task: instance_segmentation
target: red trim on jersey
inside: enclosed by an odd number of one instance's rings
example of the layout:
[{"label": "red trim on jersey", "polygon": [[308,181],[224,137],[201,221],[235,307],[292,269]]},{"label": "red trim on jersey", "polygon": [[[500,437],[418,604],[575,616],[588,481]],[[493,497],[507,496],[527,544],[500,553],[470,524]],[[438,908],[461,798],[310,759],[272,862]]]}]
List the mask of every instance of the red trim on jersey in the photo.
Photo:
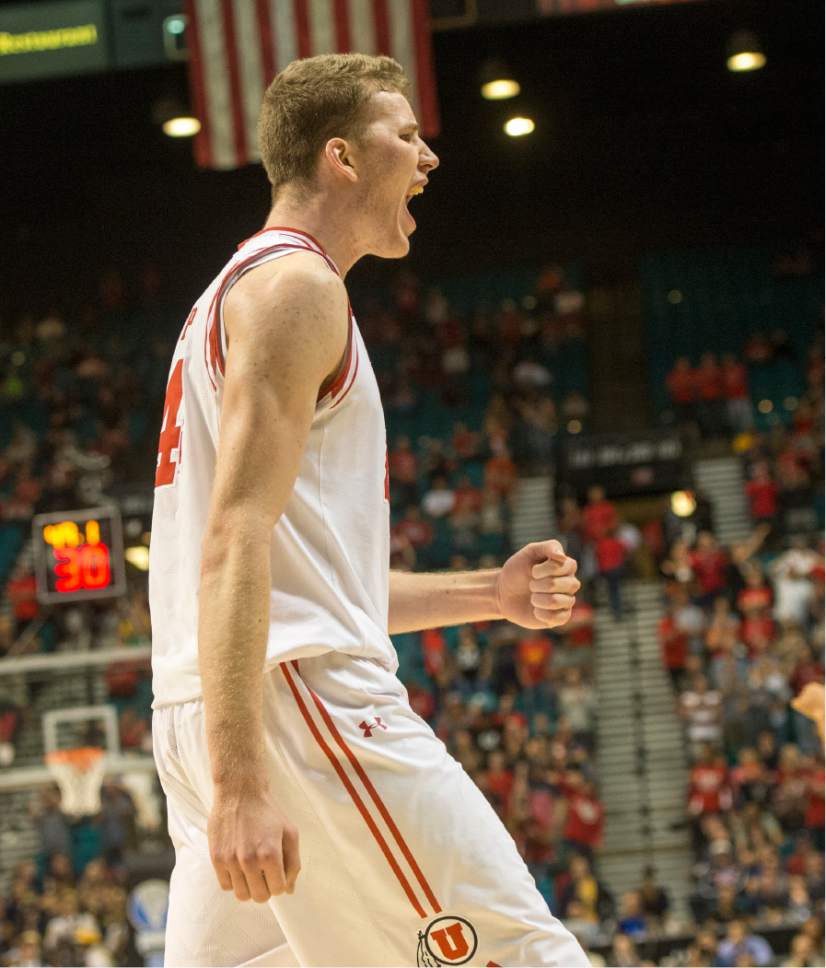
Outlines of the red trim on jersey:
[{"label": "red trim on jersey", "polygon": [[305,231],[287,226],[270,226],[258,231],[252,236],[242,242],[236,247],[239,251],[246,243],[259,236],[267,232],[274,231],[282,231],[304,236],[315,244],[328,262],[340,277],[338,269],[335,264],[322,245],[317,239]]},{"label": "red trim on jersey", "polygon": [[281,663],[280,668],[311,733],[331,764],[377,842],[418,916],[424,919],[427,915],[415,895],[408,881],[391,852],[382,834],[337,758],[321,734],[301,696],[286,663]]},{"label": "red trim on jersey", "polygon": [[[442,909],[400,831],[367,774],[354,753],[342,737],[323,702],[302,677],[303,681],[320,713],[337,744],[350,762],[390,830],[433,909],[437,915]],[[296,670],[300,677],[300,671],[295,663]]]},{"label": "red trim on jersey", "polygon": [[348,330],[347,349],[336,374],[329,386],[320,388],[317,400],[319,401],[329,395],[334,397],[341,389],[344,384],[351,365],[353,346],[353,336],[352,311],[348,300]]},{"label": "red trim on jersey", "polygon": [[360,357],[357,346],[355,350],[356,358],[352,377],[347,387],[338,399],[332,405],[330,409],[332,409],[339,405],[346,397],[352,388],[357,376],[359,367]]},{"label": "red trim on jersey", "polygon": [[236,44],[236,32],[234,20],[233,0],[221,0],[221,8],[230,88],[230,98],[232,107],[231,116],[233,127],[236,166],[247,162],[247,151],[243,97],[241,85],[239,62]]},{"label": "red trim on jersey", "polygon": [[210,338],[209,317],[204,328],[204,361],[206,373],[214,391],[217,391],[217,386],[213,376],[213,372],[211,368],[209,351],[210,343]]},{"label": "red trim on jersey", "polygon": [[225,362],[220,331],[220,323],[218,310],[228,282],[235,276],[240,277],[249,266],[263,256],[270,254],[280,249],[290,249],[298,251],[305,251],[320,255],[326,260],[326,256],[309,246],[296,242],[282,242],[250,254],[250,256],[228,269],[215,292],[208,312],[207,333],[209,349],[208,368],[210,364],[213,372],[225,373]]}]

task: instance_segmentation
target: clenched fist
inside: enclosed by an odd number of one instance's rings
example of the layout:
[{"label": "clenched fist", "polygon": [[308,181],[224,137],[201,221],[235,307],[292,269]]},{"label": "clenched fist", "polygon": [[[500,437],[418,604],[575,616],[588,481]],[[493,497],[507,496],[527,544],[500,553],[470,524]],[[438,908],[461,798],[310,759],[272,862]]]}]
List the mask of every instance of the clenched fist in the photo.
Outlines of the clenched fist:
[{"label": "clenched fist", "polygon": [[570,619],[576,595],[581,586],[576,576],[577,562],[566,555],[562,546],[556,539],[528,544],[510,557],[502,567],[497,579],[497,597],[502,618],[520,626],[533,629],[561,627]]}]

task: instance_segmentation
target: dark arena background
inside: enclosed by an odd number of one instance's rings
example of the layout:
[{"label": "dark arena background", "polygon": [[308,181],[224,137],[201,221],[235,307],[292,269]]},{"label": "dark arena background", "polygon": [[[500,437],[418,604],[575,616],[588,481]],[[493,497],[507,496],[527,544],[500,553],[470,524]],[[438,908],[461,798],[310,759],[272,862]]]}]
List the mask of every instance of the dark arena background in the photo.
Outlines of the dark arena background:
[{"label": "dark arena background", "polygon": [[[595,965],[824,965],[824,779],[822,743],[813,721],[791,707],[792,698],[823,679],[823,6],[814,0],[702,0],[668,3],[596,0],[379,0],[361,6],[388,22],[404,8],[429,38],[433,74],[418,59],[420,92],[432,81],[431,143],[442,163],[414,211],[419,225],[403,262],[366,258],[348,275],[348,291],[382,389],[388,430],[393,567],[432,571],[495,566],[528,541],[556,536],[578,563],[583,586],[569,626],[550,634],[490,622],[393,637],[409,699],[496,807],[551,908],[579,938]],[[264,225],[270,190],[261,166],[242,159],[219,170],[197,164],[192,137],[168,137],[161,125],[196,113],[185,5],[174,0],[60,0],[0,5],[0,205],[0,965],[161,965],[171,848],[151,756],[150,620],[146,595],[153,480],[169,359],[191,305],[239,245]],[[344,3],[273,0],[304,29],[300,53]],[[517,81],[514,97],[486,100],[482,83]]]}]

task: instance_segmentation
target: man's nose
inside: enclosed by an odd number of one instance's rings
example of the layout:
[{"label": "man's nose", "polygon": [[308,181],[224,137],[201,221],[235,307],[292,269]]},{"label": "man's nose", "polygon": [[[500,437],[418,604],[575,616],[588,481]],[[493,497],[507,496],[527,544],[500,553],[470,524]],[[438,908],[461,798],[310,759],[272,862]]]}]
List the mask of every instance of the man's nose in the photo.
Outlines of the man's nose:
[{"label": "man's nose", "polygon": [[424,147],[424,152],[419,167],[428,173],[438,167],[441,162],[438,157],[425,142]]}]

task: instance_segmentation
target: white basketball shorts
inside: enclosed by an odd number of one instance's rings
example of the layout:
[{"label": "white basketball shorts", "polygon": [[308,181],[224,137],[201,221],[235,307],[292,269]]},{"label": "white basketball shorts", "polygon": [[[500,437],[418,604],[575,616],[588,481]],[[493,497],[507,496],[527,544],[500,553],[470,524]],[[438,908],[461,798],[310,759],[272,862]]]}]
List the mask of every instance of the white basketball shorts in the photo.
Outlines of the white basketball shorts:
[{"label": "white basketball shorts", "polygon": [[176,850],[166,937],[167,966],[293,965],[298,966],[589,966],[577,940],[553,917],[504,826],[486,799],[422,718],[412,712],[405,689],[396,677],[372,660],[331,652],[319,657],[284,663],[265,673],[264,716],[270,787],[286,815],[298,828],[302,867],[294,894],[273,898],[266,905],[240,901],[220,888],[209,858],[206,829],[213,792],[205,736],[202,699],[156,709],[153,724],[155,759],[168,802],[169,830]]}]

